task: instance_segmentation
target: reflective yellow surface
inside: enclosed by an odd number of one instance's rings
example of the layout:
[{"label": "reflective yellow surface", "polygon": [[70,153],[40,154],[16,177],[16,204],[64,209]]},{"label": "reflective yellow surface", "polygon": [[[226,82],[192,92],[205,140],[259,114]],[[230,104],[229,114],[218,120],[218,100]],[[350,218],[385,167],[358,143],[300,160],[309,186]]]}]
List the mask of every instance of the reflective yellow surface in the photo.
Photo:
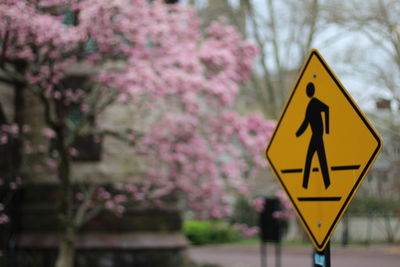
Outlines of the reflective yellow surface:
[{"label": "reflective yellow surface", "polygon": [[[381,148],[381,140],[376,131],[341,84],[317,51],[312,49],[302,69],[266,151],[267,158],[278,179],[293,203],[294,207],[317,250],[322,251],[347,207],[379,152]],[[329,134],[324,132],[323,141],[331,184],[325,189],[317,152],[312,159],[311,170],[307,189],[302,186],[306,156],[312,134],[310,124],[301,136],[296,137],[296,133],[305,118],[307,106],[311,98],[307,96],[306,87],[311,81],[315,87],[314,97],[329,106]],[[324,113],[320,114],[325,125],[326,123]]]}]

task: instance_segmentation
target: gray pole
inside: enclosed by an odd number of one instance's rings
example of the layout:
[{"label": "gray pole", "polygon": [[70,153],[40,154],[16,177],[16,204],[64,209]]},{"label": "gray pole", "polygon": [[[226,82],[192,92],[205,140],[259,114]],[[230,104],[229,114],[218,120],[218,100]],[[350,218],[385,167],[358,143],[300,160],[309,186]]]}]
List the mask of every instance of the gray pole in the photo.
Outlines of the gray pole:
[{"label": "gray pole", "polygon": [[281,267],[281,243],[282,242],[278,241],[277,240],[275,249],[276,255],[275,257],[276,267]]},{"label": "gray pole", "polygon": [[260,255],[261,263],[261,267],[267,267],[267,246],[266,242],[265,242],[261,240],[260,247]]},{"label": "gray pole", "polygon": [[329,240],[325,248],[322,252],[318,252],[318,251],[314,249],[313,257],[312,261],[313,263],[313,267],[331,267],[330,252],[330,242]]}]

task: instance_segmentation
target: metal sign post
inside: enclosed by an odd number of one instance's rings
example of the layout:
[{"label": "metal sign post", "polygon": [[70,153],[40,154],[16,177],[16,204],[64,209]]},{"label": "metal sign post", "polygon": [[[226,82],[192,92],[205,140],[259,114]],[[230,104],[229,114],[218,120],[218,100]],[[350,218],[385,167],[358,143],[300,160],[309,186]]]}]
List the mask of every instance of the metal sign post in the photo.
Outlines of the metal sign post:
[{"label": "metal sign post", "polygon": [[313,263],[313,267],[331,267],[330,250],[330,241],[329,241],[322,252],[316,251],[318,250],[314,249],[313,258],[312,256]]}]

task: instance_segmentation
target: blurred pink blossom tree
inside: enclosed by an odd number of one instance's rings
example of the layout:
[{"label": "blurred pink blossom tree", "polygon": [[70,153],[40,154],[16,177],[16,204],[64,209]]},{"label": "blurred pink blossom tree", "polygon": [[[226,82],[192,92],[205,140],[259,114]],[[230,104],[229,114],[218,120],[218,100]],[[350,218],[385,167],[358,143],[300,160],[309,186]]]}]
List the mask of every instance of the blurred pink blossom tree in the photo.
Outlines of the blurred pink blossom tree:
[{"label": "blurred pink blossom tree", "polygon": [[282,190],[278,190],[275,194],[275,195],[279,200],[282,206],[282,209],[283,210],[274,212],[273,216],[276,218],[283,219],[288,219],[296,216],[295,212],[289,198],[286,193]]},{"label": "blurred pink blossom tree", "polygon": [[[167,5],[160,1],[126,0],[115,1],[93,0],[0,0],[0,82],[8,84],[15,95],[15,118],[2,128],[1,140],[5,142],[13,136],[18,160],[16,171],[1,186],[11,186],[20,183],[20,170],[23,154],[35,151],[46,152],[46,148],[33,146],[26,138],[28,130],[23,114],[30,111],[23,101],[28,94],[36,96],[43,108],[44,125],[41,134],[54,142],[54,151],[46,160],[48,166],[56,171],[59,182],[61,207],[59,211],[60,223],[63,232],[56,267],[72,267],[74,259],[74,242],[77,229],[104,207],[120,214],[129,199],[148,201],[160,204],[163,197],[173,194],[179,196],[189,208],[197,213],[198,217],[211,217],[220,218],[231,213],[229,194],[235,192],[245,195],[249,193],[254,171],[264,166],[263,151],[274,126],[274,122],[267,122],[259,113],[241,117],[233,108],[240,84],[247,81],[254,56],[258,53],[256,47],[242,40],[233,28],[221,22],[214,23],[201,35],[200,22],[194,10],[182,5]],[[88,133],[95,134],[100,139],[109,135],[133,145],[134,154],[142,169],[142,184],[116,184],[113,194],[104,188],[90,187],[87,191],[74,194],[71,179],[72,157],[78,153],[73,145],[77,138]],[[134,121],[117,129],[101,129],[90,124],[92,116],[97,116],[112,106],[125,104],[134,105],[144,102],[149,112],[160,113],[146,129],[139,129]],[[68,75],[68,69],[83,63],[103,67],[93,78],[93,85],[90,89],[64,88],[61,81]],[[83,116],[77,124],[71,123],[67,116],[68,110],[73,105],[79,105]],[[8,221],[4,209],[4,204],[0,203],[0,216],[2,224]],[[79,200],[78,209],[74,208],[74,200]],[[67,13],[71,19],[71,23],[65,23]]]}]

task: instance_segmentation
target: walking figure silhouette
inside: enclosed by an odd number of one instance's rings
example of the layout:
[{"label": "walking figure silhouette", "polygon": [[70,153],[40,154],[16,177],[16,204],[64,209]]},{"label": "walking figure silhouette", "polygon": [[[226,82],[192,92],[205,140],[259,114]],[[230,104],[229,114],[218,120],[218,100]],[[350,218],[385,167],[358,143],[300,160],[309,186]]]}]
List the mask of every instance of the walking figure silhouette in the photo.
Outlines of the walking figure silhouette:
[{"label": "walking figure silhouette", "polygon": [[[311,99],[308,104],[305,115],[305,118],[296,133],[296,137],[300,137],[307,128],[308,125],[310,125],[312,132],[312,134],[308,148],[305,164],[303,180],[302,186],[307,189],[308,185],[311,165],[314,154],[317,153],[320,165],[324,183],[326,189],[330,184],[330,180],[329,176],[328,167],[325,151],[323,140],[324,128],[326,134],[329,134],[329,107],[325,104],[313,96],[315,92],[315,85],[311,82],[307,84],[306,91],[307,96]],[[322,118],[322,111],[325,115],[325,128]]]}]

